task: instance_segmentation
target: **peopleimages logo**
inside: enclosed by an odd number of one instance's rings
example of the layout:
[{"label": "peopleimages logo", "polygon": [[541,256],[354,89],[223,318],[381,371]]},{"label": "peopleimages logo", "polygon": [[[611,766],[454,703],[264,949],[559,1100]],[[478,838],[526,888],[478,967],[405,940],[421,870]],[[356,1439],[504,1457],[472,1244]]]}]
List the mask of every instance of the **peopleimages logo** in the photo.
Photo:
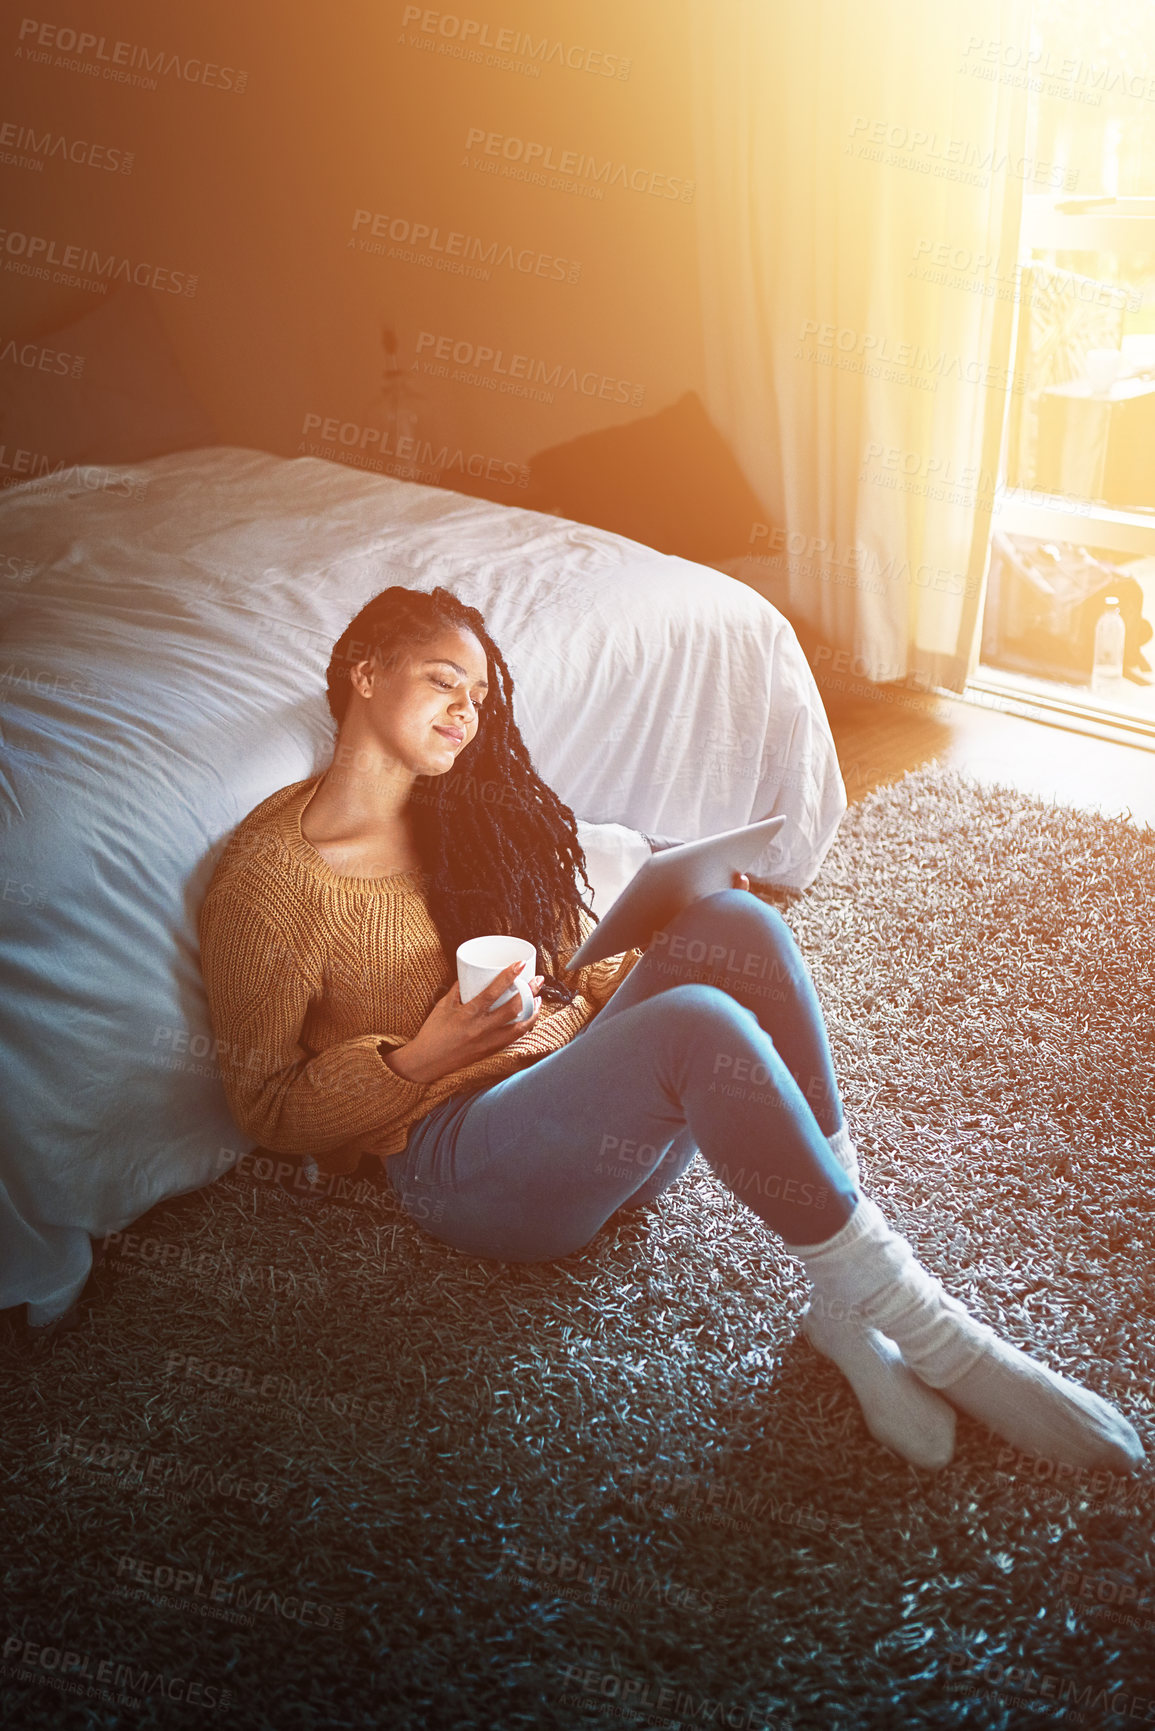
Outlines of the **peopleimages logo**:
[{"label": "peopleimages logo", "polygon": [[245,90],[248,72],[197,58],[121,40],[111,42],[104,36],[26,17],[19,26],[16,56],[32,63],[53,65],[155,90],[158,75],[239,94]]},{"label": "peopleimages logo", "polygon": [[845,153],[981,187],[989,186],[991,173],[1074,192],[1078,178],[1078,170],[1069,170],[1063,162],[1043,162],[1025,155],[1013,157],[989,144],[954,138],[907,124],[856,116],[843,148]]},{"label": "peopleimages logo", "polygon": [[74,377],[82,377],[86,357],[65,351],[60,351],[39,343],[8,338],[0,347],[0,363],[9,363],[27,369]]},{"label": "peopleimages logo", "polygon": [[584,1707],[602,1697],[596,1711],[636,1722],[644,1715],[647,1721],[664,1721],[673,1731],[694,1721],[717,1728],[730,1727],[734,1731],[770,1731],[770,1721],[753,1707],[725,1704],[719,1697],[697,1697],[693,1692],[649,1678],[601,1669],[598,1664],[565,1663],[559,1668],[563,1683],[571,1686],[559,1697],[562,1705]]},{"label": "peopleimages logo", "polygon": [[125,1574],[146,1592],[155,1591],[163,1597],[170,1589],[178,1602],[190,1594],[193,1602],[205,1600],[210,1606],[223,1605],[245,1614],[251,1624],[250,1611],[273,1614],[308,1627],[340,1628],[344,1620],[344,1609],[327,1606],[313,1599],[260,1584],[247,1584],[244,1577],[234,1580],[206,1575],[200,1570],[179,1568],[166,1564],[155,1565],[138,1557],[121,1556],[115,1573],[118,1580]]},{"label": "peopleimages logo", "polygon": [[99,466],[69,463],[50,454],[0,443],[0,488],[19,485],[35,488],[61,479],[70,480],[76,487],[92,491],[110,491],[125,497],[142,497],[147,488],[147,479],[132,476]]},{"label": "peopleimages logo", "polygon": [[[427,331],[419,332],[416,344],[417,357],[428,356],[423,362],[424,371],[469,382],[480,382],[495,390],[516,395],[529,395],[551,402],[553,390],[567,389],[586,396],[639,406],[644,398],[644,385],[588,369],[581,369],[558,362],[550,363],[519,352]],[[448,372],[450,361],[458,371]]]},{"label": "peopleimages logo", "polygon": [[152,1670],[146,1664],[135,1670],[131,1663],[95,1656],[90,1653],[31,1641],[12,1633],[5,1638],[3,1652],[6,1672],[23,1680],[41,1681],[44,1674],[60,1674],[65,1692],[79,1694],[97,1694],[111,1700],[107,1690],[81,1687],[85,1684],[108,1685],[112,1688],[132,1690],[137,1697],[156,1695],[213,1710],[228,1708],[233,1698],[229,1689]]},{"label": "peopleimages logo", "polygon": [[[491,266],[502,266],[518,273],[574,284],[580,279],[582,264],[555,255],[496,241],[488,242],[452,229],[443,233],[440,227],[357,208],[352,221],[353,236],[346,245],[363,251],[488,280]],[[368,226],[368,235],[358,232]]]},{"label": "peopleimages logo", "polygon": [[[394,437],[388,429],[310,413],[305,414],[302,430],[302,442],[308,434],[319,433],[320,450],[343,447],[350,454],[340,460],[356,465],[381,468],[376,452],[399,463],[423,467],[440,478],[453,472],[501,484],[529,487],[530,473],[526,465],[477,452],[466,454],[462,447],[435,446],[432,441],[409,436]],[[319,454],[310,446],[305,455]]]},{"label": "peopleimages logo", "polygon": [[632,62],[620,56],[545,36],[536,39],[529,32],[506,27],[499,28],[491,35],[490,22],[437,11],[414,4],[405,6],[402,18],[403,27],[416,24],[419,32],[440,40],[437,45],[443,53],[455,45],[458,57],[491,61],[500,55],[528,65],[538,74],[542,65],[556,65],[563,68],[621,80],[628,78]]},{"label": "peopleimages logo", "polygon": [[129,1486],[157,1490],[156,1479],[181,1491],[187,1487],[209,1498],[226,1497],[245,1502],[274,1506],[283,1500],[289,1488],[286,1482],[250,1480],[223,1467],[211,1468],[202,1462],[190,1461],[168,1452],[158,1452],[100,1438],[86,1439],[59,1433],[54,1441],[52,1459],[58,1465],[61,1458],[109,1475],[110,1483],[124,1479]]},{"label": "peopleimages logo", "polygon": [[54,159],[109,172],[132,173],[135,153],[81,139],[72,139],[50,130],[39,132],[34,127],[8,121],[0,124],[0,160],[12,165],[42,169],[46,160]]},{"label": "peopleimages logo", "polygon": [[296,1406],[308,1411],[328,1411],[340,1417],[365,1418],[383,1424],[388,1414],[381,1402],[373,1398],[345,1392],[334,1393],[321,1387],[297,1383],[282,1373],[267,1373],[258,1380],[249,1367],[172,1352],[167,1357],[164,1375],[184,1381],[198,1381],[224,1390],[253,1405],[269,1402]]},{"label": "peopleimages logo", "polygon": [[1140,100],[1155,101],[1155,75],[1114,62],[1099,62],[1076,56],[1059,57],[1055,48],[1044,49],[1035,42],[1021,43],[971,36],[958,71],[1005,82],[1007,72],[1020,74],[1014,81],[1040,91],[1047,80],[1053,87],[1046,93],[1063,95],[1074,94],[1083,101],[1099,107],[1103,93],[1123,95]]},{"label": "peopleimages logo", "polygon": [[[585,1589],[592,1595],[626,1603],[661,1604],[711,1614],[724,1603],[724,1599],[697,1588],[607,1564],[593,1565],[588,1559],[543,1547],[523,1547],[503,1539],[501,1559],[511,1558],[525,1571],[571,1585],[574,1591]],[[572,1596],[562,1592],[557,1596]]]},{"label": "peopleimages logo", "polygon": [[555,145],[470,127],[465,142],[466,153],[480,146],[479,162],[475,165],[467,155],[464,163],[469,166],[485,166],[484,157],[499,158],[510,164],[520,164],[543,184],[553,184],[545,180],[546,171],[603,186],[618,186],[635,192],[688,203],[693,201],[695,182],[637,166],[632,168],[623,161],[608,157],[601,161],[590,153],[567,150],[555,152]]},{"label": "peopleimages logo", "polygon": [[[1006,1702],[1028,1706],[1031,1711],[1044,1711],[1037,1703],[1048,1702],[1076,1723],[1086,1723],[1076,1709],[1085,1708],[1096,1713],[1093,1723],[1100,1724],[1104,1713],[1151,1723],[1155,1717],[1155,1699],[1051,1673],[1041,1672],[1026,1663],[1007,1662],[996,1656],[972,1655],[968,1650],[948,1653],[948,1672],[954,1678],[965,1672]],[[972,1694],[981,1693],[977,1685],[960,1682],[951,1685],[954,1692]]]},{"label": "peopleimages logo", "polygon": [[[5,269],[57,281],[73,276],[105,293],[109,282],[123,282],[174,294],[196,295],[197,275],[113,253],[101,254],[96,249],[14,230],[0,229],[0,249],[5,253]],[[56,267],[58,274],[52,278],[52,267]]]}]

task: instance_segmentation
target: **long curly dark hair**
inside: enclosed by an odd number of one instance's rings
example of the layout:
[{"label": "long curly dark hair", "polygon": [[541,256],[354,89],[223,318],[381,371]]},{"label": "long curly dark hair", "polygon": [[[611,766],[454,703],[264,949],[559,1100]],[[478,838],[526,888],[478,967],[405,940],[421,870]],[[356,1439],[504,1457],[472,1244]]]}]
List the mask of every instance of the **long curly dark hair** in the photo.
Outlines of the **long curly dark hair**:
[{"label": "long curly dark hair", "polygon": [[340,727],[350,699],[349,671],[357,662],[377,656],[387,672],[411,648],[426,643],[446,628],[472,632],[487,656],[489,692],[478,713],[478,730],[457,764],[443,776],[417,776],[409,799],[418,849],[428,880],[425,897],[447,958],[453,963],[459,943],[485,933],[520,936],[536,946],[544,974],[542,998],[556,1003],[570,1003],[575,993],[561,979],[560,953],[569,953],[580,939],[579,908],[598,919],[577,886],[579,873],[588,896],[592,891],[573,813],[535,771],[513,714],[513,680],[504,658],[487,631],[482,614],[442,586],[426,592],[393,585],[373,597],[350,622],[333,649],[326,675],[328,708]]}]

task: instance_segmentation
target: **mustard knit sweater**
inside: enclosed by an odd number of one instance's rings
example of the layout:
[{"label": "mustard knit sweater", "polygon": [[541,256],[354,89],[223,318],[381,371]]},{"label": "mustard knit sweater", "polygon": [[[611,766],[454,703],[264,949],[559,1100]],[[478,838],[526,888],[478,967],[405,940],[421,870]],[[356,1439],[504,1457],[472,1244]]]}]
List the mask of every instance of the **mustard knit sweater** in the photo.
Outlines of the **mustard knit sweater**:
[{"label": "mustard knit sweater", "polygon": [[[411,1126],[452,1094],[477,1090],[528,1065],[567,1043],[604,1005],[642,953],[634,949],[581,970],[568,982],[577,994],[570,1005],[543,1004],[537,1024],[504,1049],[427,1085],[407,1081],[388,1068],[380,1048],[397,1048],[411,1039],[456,977],[425,903],[422,872],[375,878],[346,877],[334,871],[302,835],[300,816],[320,776],[281,788],[252,811],[234,831],[213,873],[199,917],[201,961],[226,1097],[240,1129],[266,1150],[313,1157],[323,1172],[350,1173],[366,1151],[384,1156],[404,1148]],[[582,913],[582,937],[594,923]]]}]

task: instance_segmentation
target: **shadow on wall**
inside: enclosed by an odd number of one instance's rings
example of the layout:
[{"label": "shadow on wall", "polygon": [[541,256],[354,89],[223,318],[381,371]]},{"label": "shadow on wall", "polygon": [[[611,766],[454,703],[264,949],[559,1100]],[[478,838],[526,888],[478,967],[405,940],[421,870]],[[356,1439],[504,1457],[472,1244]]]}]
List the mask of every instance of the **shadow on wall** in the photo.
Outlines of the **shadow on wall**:
[{"label": "shadow on wall", "polygon": [[552,446],[529,459],[530,485],[515,501],[520,506],[585,522],[694,562],[709,563],[742,555],[749,547],[752,524],[766,522],[766,512],[748,484],[730,448],[712,424],[696,392],[689,391],[667,408],[619,427],[607,428]]},{"label": "shadow on wall", "polygon": [[80,318],[34,339],[5,342],[0,393],[0,441],[5,453],[4,485],[35,479],[75,465],[127,463],[216,442],[216,429],[188,388],[147,290],[130,287],[112,295]]}]

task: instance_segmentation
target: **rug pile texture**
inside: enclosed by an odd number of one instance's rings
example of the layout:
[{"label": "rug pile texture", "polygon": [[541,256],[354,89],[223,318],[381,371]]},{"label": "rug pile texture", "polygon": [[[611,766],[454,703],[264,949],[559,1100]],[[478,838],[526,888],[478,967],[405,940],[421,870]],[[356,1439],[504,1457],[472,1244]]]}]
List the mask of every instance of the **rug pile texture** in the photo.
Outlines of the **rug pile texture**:
[{"label": "rug pile texture", "polygon": [[[505,1266],[445,1249],[401,1213],[387,1184],[362,1174],[311,1200],[276,1163],[247,1156],[214,1186],[160,1206],[103,1254],[71,1326],[33,1343],[9,1313],[0,1343],[4,1406],[4,1642],[0,1722],[14,1730],[226,1725],[245,1731],[380,1727],[407,1731],[566,1731],[578,1727],[990,1727],[1155,1722],[1155,1685],[1155,1472],[1124,1480],[1025,1459],[963,1418],[954,1462],[937,1476],[915,1470],[871,1440],[844,1381],[796,1332],[807,1289],[800,1268],[700,1160],[653,1208],[615,1217],[584,1251],[553,1265]],[[1118,1402],[1155,1453],[1155,911],[1155,833],[978,786],[931,768],[852,807],[815,888],[782,905],[812,966],[868,1188],[951,1291],[1017,1344]]]}]

